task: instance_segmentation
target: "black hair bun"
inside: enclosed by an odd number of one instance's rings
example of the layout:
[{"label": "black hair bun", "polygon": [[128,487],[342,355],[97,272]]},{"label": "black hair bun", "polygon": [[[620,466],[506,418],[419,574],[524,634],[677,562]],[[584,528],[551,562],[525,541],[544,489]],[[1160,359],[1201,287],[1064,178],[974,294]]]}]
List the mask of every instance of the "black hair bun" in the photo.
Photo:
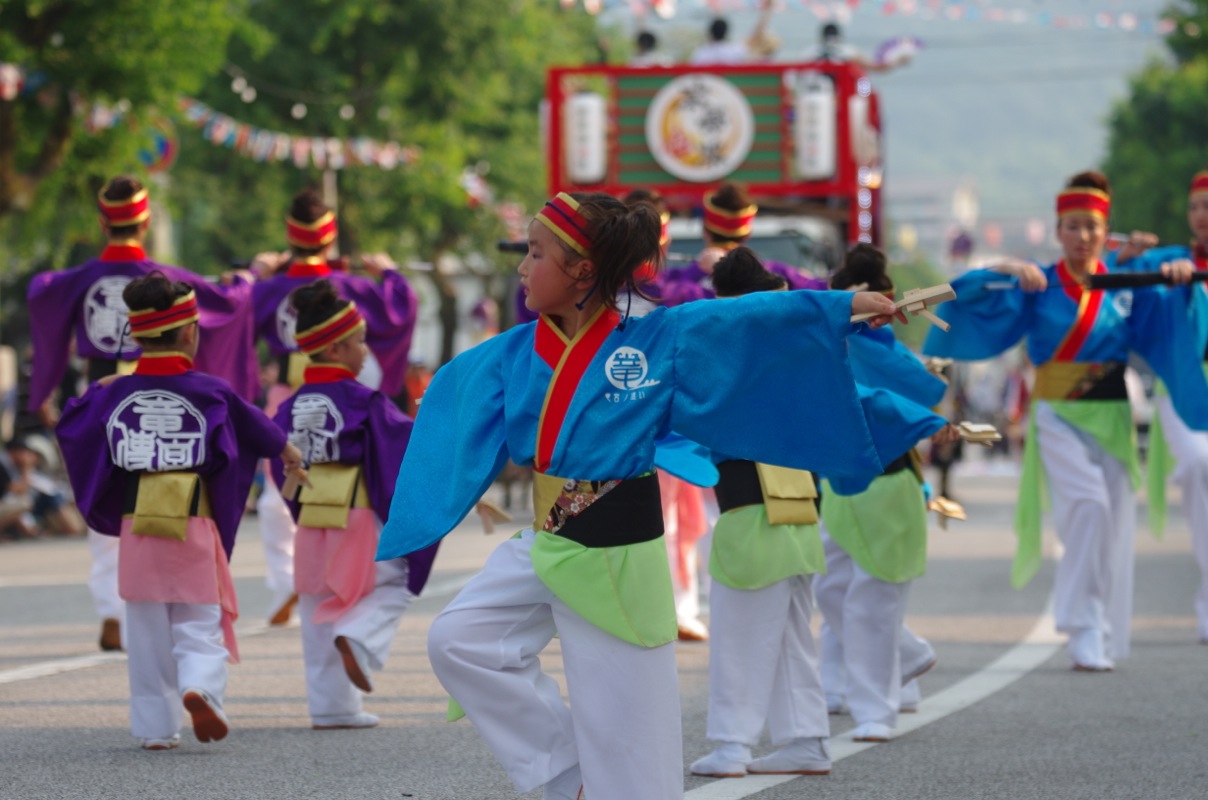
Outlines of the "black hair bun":
[{"label": "black hair bun", "polygon": [[311,223],[316,221],[324,215],[329,209],[320,196],[315,190],[307,188],[300,191],[294,196],[290,206],[289,217],[304,223]]},{"label": "black hair bun", "polygon": [[168,309],[179,298],[187,294],[192,288],[180,281],[171,281],[161,272],[156,270],[133,280],[124,288],[122,296],[127,308],[135,310],[153,309],[162,311]]},{"label": "black hair bun", "polygon": [[290,296],[291,303],[297,312],[297,330],[306,330],[322,323],[346,307],[349,302],[340,298],[330,280],[322,279],[298,288]]},{"label": "black hair bun", "polygon": [[871,244],[859,243],[846,253],[842,267],[831,278],[830,283],[831,289],[842,290],[863,284],[869,291],[886,292],[894,290],[894,285],[887,273],[887,260],[883,252]]},{"label": "black hair bun", "polygon": [[767,270],[753,251],[745,246],[740,246],[733,249],[718,261],[714,268],[712,280],[715,291],[719,297],[734,297],[756,292],[777,290],[786,288],[787,283],[782,277]]}]

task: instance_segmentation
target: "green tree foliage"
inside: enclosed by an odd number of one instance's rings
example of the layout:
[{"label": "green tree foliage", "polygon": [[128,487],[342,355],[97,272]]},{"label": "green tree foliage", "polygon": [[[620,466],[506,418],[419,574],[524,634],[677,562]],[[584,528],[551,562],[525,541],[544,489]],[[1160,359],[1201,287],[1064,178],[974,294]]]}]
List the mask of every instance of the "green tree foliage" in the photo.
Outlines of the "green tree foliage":
[{"label": "green tree foliage", "polygon": [[[88,202],[108,173],[135,167],[140,125],[156,107],[170,107],[179,93],[193,91],[223,63],[228,40],[244,14],[249,0],[111,0],[87,2],[72,0],[3,0],[0,4],[0,62],[16,63],[26,71],[32,90],[11,101],[0,101],[0,231],[9,248],[24,243],[27,248],[70,240],[72,235],[95,227],[95,215]],[[91,102],[120,103],[132,109],[125,123],[107,131],[86,132],[84,111]]]},{"label": "green tree foliage", "polygon": [[1186,203],[1187,189],[1194,173],[1208,166],[1208,0],[1185,0],[1172,7],[1172,14],[1179,24],[1166,41],[1175,57],[1174,63],[1152,62],[1131,79],[1129,96],[1115,105],[1109,119],[1109,148],[1103,167],[1113,183],[1113,227],[1119,230],[1147,230],[1156,233],[1164,243],[1187,241]]},{"label": "green tree foliage", "polygon": [[[947,278],[922,252],[914,252],[907,260],[895,261],[890,266],[889,273],[893,281],[896,293],[899,299],[906,290],[933,286],[946,282]],[[906,325],[896,321],[893,323],[895,336],[911,349],[920,350],[930,328],[930,323],[921,317],[912,317]]]},{"label": "green tree foliage", "polygon": [[[272,45],[258,50],[243,40],[232,40],[226,74],[214,76],[197,96],[210,107],[258,127],[311,137],[366,137],[420,147],[418,162],[390,170],[366,167],[343,169],[338,176],[342,252],[389,251],[397,258],[429,260],[450,249],[487,251],[502,230],[492,214],[470,206],[459,179],[464,168],[478,164],[498,198],[521,201],[531,208],[544,194],[544,156],[538,144],[538,104],[544,92],[544,70],[552,63],[578,63],[593,53],[592,19],[580,13],[565,13],[548,0],[428,0],[399,3],[358,0],[263,0],[250,8],[254,24],[273,33]],[[181,161],[172,176],[172,197],[183,225],[181,258],[194,269],[284,246],[283,216],[293,191],[322,183],[315,168],[300,170],[291,163],[255,163],[204,141],[198,132],[181,129]],[[257,89],[257,100],[247,105],[229,88],[235,71]],[[302,102],[308,113],[300,120],[292,118],[291,107]],[[338,113],[345,104],[353,108],[350,120]]]}]

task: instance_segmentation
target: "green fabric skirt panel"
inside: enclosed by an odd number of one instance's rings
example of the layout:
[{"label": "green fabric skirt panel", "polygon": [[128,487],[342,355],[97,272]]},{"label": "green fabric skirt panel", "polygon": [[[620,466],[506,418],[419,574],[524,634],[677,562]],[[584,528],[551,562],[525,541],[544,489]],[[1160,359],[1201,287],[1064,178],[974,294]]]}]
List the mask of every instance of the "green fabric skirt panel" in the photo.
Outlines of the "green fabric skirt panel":
[{"label": "green fabric skirt panel", "polygon": [[866,572],[875,578],[890,583],[901,583],[923,576],[926,566],[927,523],[925,498],[919,481],[913,470],[903,470],[896,473],[876,478],[864,492],[851,496],[836,495],[827,484],[823,492],[822,517],[829,535]]},{"label": "green fabric skirt panel", "polygon": [[[1147,467],[1148,522],[1152,534],[1159,540],[1163,537],[1166,524],[1168,507],[1166,493],[1166,484],[1178,463],[1170,450],[1160,416],[1155,412],[1152,417],[1149,432]],[[1164,383],[1159,380],[1154,387],[1154,399],[1168,396],[1168,391]],[[1208,362],[1204,362],[1204,373],[1208,376]]]},{"label": "green fabric skirt panel", "polygon": [[670,569],[663,537],[635,544],[612,547],[589,548],[558,535],[540,530],[536,535],[531,551],[531,558],[536,574],[552,592],[576,613],[603,630],[629,643],[644,647],[656,647],[678,639],[678,633]]},{"label": "green fabric skirt panel", "polygon": [[792,576],[825,572],[825,557],[817,525],[773,525],[768,522],[765,506],[758,504],[733,509],[722,514],[714,527],[709,566],[710,575],[722,584],[738,590],[755,590],[770,586]]},{"label": "green fabric skirt panel", "polygon": [[[1011,571],[1011,583],[1016,588],[1022,588],[1033,578],[1041,563],[1041,514],[1048,508],[1047,485],[1038,443],[1039,436],[1035,420],[1035,405],[1033,405],[1028,427],[1015,521],[1017,548]],[[1081,400],[1077,401],[1047,401],[1057,415],[1069,424],[1090,435],[1111,455],[1126,465],[1134,491],[1141,486],[1142,476],[1137,447],[1137,437],[1130,403],[1126,400]]]},{"label": "green fabric skirt panel", "polygon": [[1147,462],[1146,466],[1147,478],[1147,507],[1148,525],[1153,536],[1160,541],[1163,537],[1167,520],[1168,507],[1166,493],[1166,484],[1175,467],[1176,463],[1168,444],[1160,415],[1155,411],[1152,417],[1149,429]]}]

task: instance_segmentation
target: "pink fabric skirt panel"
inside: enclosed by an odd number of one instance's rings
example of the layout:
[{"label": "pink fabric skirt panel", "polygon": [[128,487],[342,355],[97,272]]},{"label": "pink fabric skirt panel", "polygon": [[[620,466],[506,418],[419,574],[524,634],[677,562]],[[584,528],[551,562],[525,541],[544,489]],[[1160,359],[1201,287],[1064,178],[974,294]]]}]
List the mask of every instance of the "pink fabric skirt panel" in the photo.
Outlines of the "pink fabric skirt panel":
[{"label": "pink fabric skirt panel", "polygon": [[704,508],[703,490],[660,469],[658,475],[667,539],[673,543],[675,555],[672,566],[680,586],[690,586],[696,543],[708,532],[708,524]]},{"label": "pink fabric skirt panel", "polygon": [[373,591],[375,584],[375,558],[378,542],[378,527],[373,511],[366,508],[354,508],[350,511],[348,527],[344,529],[298,526],[295,544],[295,589],[299,594],[332,595],[317,606],[313,621],[317,624],[329,623],[337,619]]},{"label": "pink fabric skirt panel", "polygon": [[191,517],[188,522],[185,541],[137,535],[131,533],[132,519],[123,518],[119,552],[119,594],[125,601],[221,605],[223,612],[223,627],[225,643],[233,663],[238,663],[238,650],[232,624],[238,617],[237,598],[219,533],[212,518]]}]

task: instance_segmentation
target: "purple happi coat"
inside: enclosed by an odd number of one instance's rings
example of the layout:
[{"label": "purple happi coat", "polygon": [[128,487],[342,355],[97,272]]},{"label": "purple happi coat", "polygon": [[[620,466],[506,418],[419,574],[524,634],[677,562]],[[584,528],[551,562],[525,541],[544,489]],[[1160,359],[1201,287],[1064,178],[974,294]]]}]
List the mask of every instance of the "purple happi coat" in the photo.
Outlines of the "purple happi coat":
[{"label": "purple happi coat", "polygon": [[331,280],[341,298],[355,302],[367,325],[366,344],[381,366],[383,372],[381,391],[389,397],[397,396],[403,388],[410,346],[417,315],[416,295],[406,278],[395,270],[386,270],[380,283],[369,278],[332,270],[325,260],[308,259],[293,262],[285,269],[272,277],[259,282],[254,286],[255,336],[265,340],[273,356],[281,356],[297,350],[294,338],[296,331],[296,313],[290,305],[289,296],[296,289],[321,278]]},{"label": "purple happi coat", "polygon": [[[697,300],[715,298],[711,277],[695,261],[684,267],[664,269],[641,286],[642,293],[659,305],[672,307]],[[825,290],[829,287],[826,280],[810,276],[787,264],[775,261],[770,261],[763,264],[767,270],[784,278],[790,289]],[[517,324],[534,321],[540,316],[526,307],[524,286],[518,286],[514,300]]]},{"label": "purple happi coat", "polygon": [[[357,382],[350,371],[334,364],[307,367],[305,384],[280,407],[273,421],[288,435],[289,441],[299,448],[308,464],[335,462],[360,465],[371,506],[379,521],[387,519],[400,468],[414,422],[382,392],[373,390]],[[408,589],[418,596],[429,577],[438,546],[434,544],[407,556],[409,564]],[[282,466],[278,460],[273,466],[275,479],[280,486],[284,478]],[[297,515],[297,504],[290,502],[291,510]]]},{"label": "purple happi coat", "polygon": [[195,290],[200,311],[201,342],[196,361],[197,370],[224,378],[244,399],[252,400],[260,391],[253,335],[252,286],[238,276],[232,286],[217,285],[186,269],[159,264],[147,258],[141,247],[130,245],[108,245],[99,257],[72,269],[39,273],[31,282],[28,293],[34,355],[28,409],[37,410],[62,380],[67,368],[73,334],[78,355],[86,359],[125,360],[136,359],[141,351],[128,334],[128,311],[121,295],[129,281],[158,269],[171,280],[185,282]]},{"label": "purple happi coat", "polygon": [[93,384],[82,397],[70,399],[56,429],[76,501],[90,527],[104,534],[119,535],[127,481],[134,472],[186,470],[198,473],[206,483],[216,526],[229,559],[259,459],[279,456],[286,445],[286,436],[263,412],[240,398],[224,380],[189,369],[178,374],[135,374],[116,379],[108,385]]},{"label": "purple happi coat", "polygon": [[[670,307],[700,299],[708,299],[716,297],[712,284],[712,275],[705,272],[695,261],[684,267],[666,270],[659,274],[650,293],[659,298],[661,304]],[[827,280],[806,275],[802,271],[782,262],[768,261],[764,263],[765,269],[785,279],[790,290],[826,290],[828,286]]]}]

